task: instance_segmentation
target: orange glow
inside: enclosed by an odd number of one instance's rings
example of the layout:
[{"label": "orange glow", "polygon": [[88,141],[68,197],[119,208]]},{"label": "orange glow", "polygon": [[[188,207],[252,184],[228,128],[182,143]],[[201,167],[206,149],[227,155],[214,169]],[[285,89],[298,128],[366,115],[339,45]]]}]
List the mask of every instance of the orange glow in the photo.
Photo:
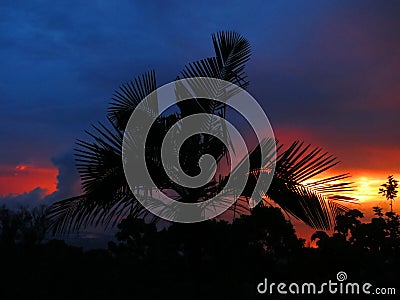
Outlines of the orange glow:
[{"label": "orange glow", "polygon": [[[388,175],[394,175],[395,178],[400,179],[400,173],[394,173],[378,171],[374,172],[366,170],[349,170],[351,176],[348,181],[354,182],[354,191],[346,193],[345,195],[353,197],[359,200],[357,204],[349,203],[344,203],[348,208],[360,210],[364,215],[363,221],[368,223],[373,216],[372,207],[377,206],[382,207],[384,212],[390,210],[389,203],[384,197],[378,193],[381,184],[385,183]],[[291,220],[295,226],[297,235],[307,240],[307,245],[314,246],[310,241],[311,235],[316,231],[308,227],[299,221]],[[321,176],[314,178],[312,181],[328,177],[337,174],[344,173],[340,170],[335,172],[327,172]],[[396,201],[397,197],[393,203],[393,210],[399,212],[400,210],[400,198]]]},{"label": "orange glow", "polygon": [[360,202],[364,203],[370,201],[375,200],[379,197],[378,193],[380,185],[384,183],[386,178],[386,177],[379,176],[372,174],[368,174],[370,175],[356,177],[354,178],[357,189],[357,190],[353,192],[354,196],[358,198]]},{"label": "orange glow", "polygon": [[19,165],[15,167],[15,170],[18,171],[22,171],[26,170],[27,166],[28,165]]},{"label": "orange glow", "polygon": [[[387,202],[383,196],[379,194],[379,190],[380,186],[386,182],[388,175],[394,175],[395,178],[400,178],[400,173],[396,173],[383,171],[354,170],[353,170],[349,170],[351,177],[347,180],[354,182],[355,190],[348,194],[358,199],[359,199],[360,205],[371,203],[381,202],[385,203]],[[336,173],[340,173],[343,171],[339,171]]]},{"label": "orange glow", "polygon": [[[375,172],[359,170],[354,170],[349,172],[351,177],[343,181],[348,181],[353,182],[354,191],[344,193],[344,195],[356,198],[358,199],[360,204],[364,203],[373,202],[380,200],[385,200],[382,196],[378,194],[379,189],[381,184],[385,183],[388,175],[394,175],[395,178],[400,178],[400,174],[387,173],[383,172]],[[344,171],[331,172],[333,173],[327,172],[324,174],[316,177],[310,180],[306,181],[306,183],[311,182],[325,178],[333,175],[342,173]]]},{"label": "orange glow", "polygon": [[[379,192],[380,185],[386,183],[388,175],[394,175],[395,179],[400,179],[400,173],[386,172],[370,172],[359,170],[352,171],[354,175],[352,178],[355,183],[357,190],[353,192],[354,196],[359,198],[360,202],[359,207],[350,206],[350,208],[356,208],[363,212],[365,217],[363,221],[370,221],[370,218],[373,216],[372,207],[377,206],[382,207],[384,212],[390,210],[389,202],[382,196]],[[393,209],[398,212],[400,211],[400,206],[398,202],[397,203],[398,198],[395,198],[393,205]]]},{"label": "orange glow", "polygon": [[18,165],[16,166],[0,166],[0,195],[3,196],[11,194],[21,194],[32,190],[39,187],[46,190],[46,195],[56,191],[58,169],[56,168],[43,167],[34,165]]}]

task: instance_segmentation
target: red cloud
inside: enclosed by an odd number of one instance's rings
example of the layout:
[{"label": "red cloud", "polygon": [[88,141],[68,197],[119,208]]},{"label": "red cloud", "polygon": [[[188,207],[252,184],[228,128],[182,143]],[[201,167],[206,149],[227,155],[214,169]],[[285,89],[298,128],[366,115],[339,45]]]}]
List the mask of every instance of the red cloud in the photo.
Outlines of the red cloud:
[{"label": "red cloud", "polygon": [[10,194],[21,194],[32,190],[39,187],[45,190],[47,195],[53,193],[56,189],[58,170],[57,168],[44,167],[33,165],[22,165],[12,166],[4,165],[0,167],[0,195],[3,196]]}]

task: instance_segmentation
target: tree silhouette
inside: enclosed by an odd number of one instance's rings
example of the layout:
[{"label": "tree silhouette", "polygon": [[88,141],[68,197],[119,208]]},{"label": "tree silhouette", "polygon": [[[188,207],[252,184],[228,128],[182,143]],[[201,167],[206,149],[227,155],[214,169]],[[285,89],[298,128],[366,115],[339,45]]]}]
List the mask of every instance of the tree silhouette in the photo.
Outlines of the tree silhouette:
[{"label": "tree silhouette", "polygon": [[0,206],[0,244],[7,247],[16,245],[17,244],[21,244],[25,246],[31,246],[42,242],[49,227],[49,221],[47,217],[47,208],[44,206],[39,206],[30,210],[22,206],[14,211],[9,209],[4,206]]},{"label": "tree silhouette", "polygon": [[400,253],[400,216],[392,212],[382,213],[382,208],[374,206],[373,210],[376,217],[372,218],[370,222],[361,222],[363,215],[358,209],[351,210],[344,214],[336,216],[336,223],[335,230],[331,237],[326,233],[322,231],[318,231],[313,234],[311,238],[314,242],[316,239],[318,248],[325,253],[331,253],[335,252],[342,253],[347,253],[352,250],[357,256],[363,253],[379,256],[385,255],[382,257],[397,255]]},{"label": "tree silhouette", "polygon": [[[93,132],[87,132],[92,141],[77,140],[78,147],[76,151],[77,163],[84,191],[83,195],[59,201],[51,206],[49,214],[54,232],[76,230],[89,225],[114,225],[127,216],[134,218],[149,218],[153,221],[158,221],[135,198],[126,181],[122,163],[122,146],[125,127],[132,112],[145,97],[157,89],[155,72],[151,71],[122,86],[117,90],[108,110],[109,126],[101,124],[94,126]],[[312,149],[310,145],[296,142],[286,149],[276,141],[264,140],[248,154],[250,162],[251,175],[244,190],[235,204],[231,209],[240,213],[250,213],[248,203],[261,173],[267,172],[270,166],[260,165],[260,153],[271,153],[276,145],[278,152],[276,160],[268,162],[276,167],[270,189],[257,191],[264,198],[259,206],[269,206],[271,201],[277,204],[285,211],[313,228],[328,229],[334,224],[336,215],[349,211],[342,203],[356,200],[339,194],[353,189],[350,182],[336,182],[349,178],[347,173],[309,183],[313,177],[333,167],[338,163],[336,158],[318,148]],[[156,184],[161,190],[173,192],[177,200],[183,202],[200,202],[221,191],[227,177],[217,173],[205,187],[191,189],[179,186],[168,177],[161,162],[161,144],[163,137],[173,124],[187,116],[202,112],[226,118],[227,106],[223,103],[195,98],[179,102],[175,112],[159,116],[150,131],[145,153],[147,166]],[[204,77],[221,79],[245,88],[250,84],[243,70],[251,54],[250,45],[244,37],[234,32],[221,32],[212,35],[212,41],[216,56],[189,63],[181,73],[182,78]],[[183,170],[192,177],[198,173],[198,160],[204,154],[212,154],[220,167],[227,155],[227,148],[212,135],[198,134],[186,140],[181,149],[179,158]],[[215,123],[205,119],[203,124],[199,124],[200,128],[206,127],[212,132],[217,132],[229,142],[224,121]],[[145,113],[158,115],[158,107],[149,107]],[[244,176],[239,168],[231,176]],[[137,189],[150,192],[137,183]],[[218,87],[216,93],[221,94],[223,87]]]},{"label": "tree silhouette", "polygon": [[394,179],[393,175],[389,175],[388,178],[387,182],[381,185],[383,187],[379,189],[379,194],[383,194],[381,195],[387,198],[386,199],[390,201],[390,212],[393,212],[393,201],[395,197],[396,199],[397,194],[398,180]]}]

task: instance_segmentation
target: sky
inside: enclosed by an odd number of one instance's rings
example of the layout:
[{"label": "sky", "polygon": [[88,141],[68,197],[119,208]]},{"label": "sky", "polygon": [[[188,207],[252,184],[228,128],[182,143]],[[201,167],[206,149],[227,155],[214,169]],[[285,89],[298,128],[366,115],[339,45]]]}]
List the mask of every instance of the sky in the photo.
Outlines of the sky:
[{"label": "sky", "polygon": [[341,163],[334,169],[334,173],[350,172],[358,189],[357,194],[364,209],[377,204],[388,208],[388,204],[378,193],[378,188],[390,173],[400,178],[400,51],[400,1],[286,1],[280,0],[258,1],[100,1],[1,0],[0,5],[0,203],[33,205],[44,200],[53,201],[80,193],[79,177],[74,166],[73,149],[76,138],[85,138],[84,130],[89,129],[90,124],[105,120],[106,109],[115,89],[121,84],[149,70],[156,69],[158,84],[164,84],[173,81],[187,63],[212,55],[211,33],[223,30],[234,30],[245,36],[252,44],[252,57],[246,69],[251,84],[249,90],[266,111],[278,139],[285,143],[300,140],[322,148],[338,157]]}]

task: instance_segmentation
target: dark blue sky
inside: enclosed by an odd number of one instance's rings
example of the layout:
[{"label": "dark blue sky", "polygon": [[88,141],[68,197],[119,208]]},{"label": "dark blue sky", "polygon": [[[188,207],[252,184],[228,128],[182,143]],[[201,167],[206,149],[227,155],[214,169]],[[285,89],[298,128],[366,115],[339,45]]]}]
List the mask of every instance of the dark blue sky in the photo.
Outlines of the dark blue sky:
[{"label": "dark blue sky", "polygon": [[212,55],[211,33],[221,30],[235,30],[247,37],[252,45],[253,55],[247,69],[251,85],[250,90],[266,110],[279,139],[286,141],[300,139],[322,147],[338,156],[343,161],[342,168],[348,170],[362,169],[379,172],[400,172],[400,143],[399,139],[400,87],[400,2],[396,1],[212,1],[36,1],[1,0],[0,5],[0,141],[0,165],[5,169],[23,164],[46,167],[57,167],[72,175],[62,174],[61,178],[74,176],[70,154],[76,138],[82,138],[84,130],[97,121],[104,121],[107,105],[115,89],[121,84],[150,69],[155,69],[161,84],[173,80],[186,63]]}]

